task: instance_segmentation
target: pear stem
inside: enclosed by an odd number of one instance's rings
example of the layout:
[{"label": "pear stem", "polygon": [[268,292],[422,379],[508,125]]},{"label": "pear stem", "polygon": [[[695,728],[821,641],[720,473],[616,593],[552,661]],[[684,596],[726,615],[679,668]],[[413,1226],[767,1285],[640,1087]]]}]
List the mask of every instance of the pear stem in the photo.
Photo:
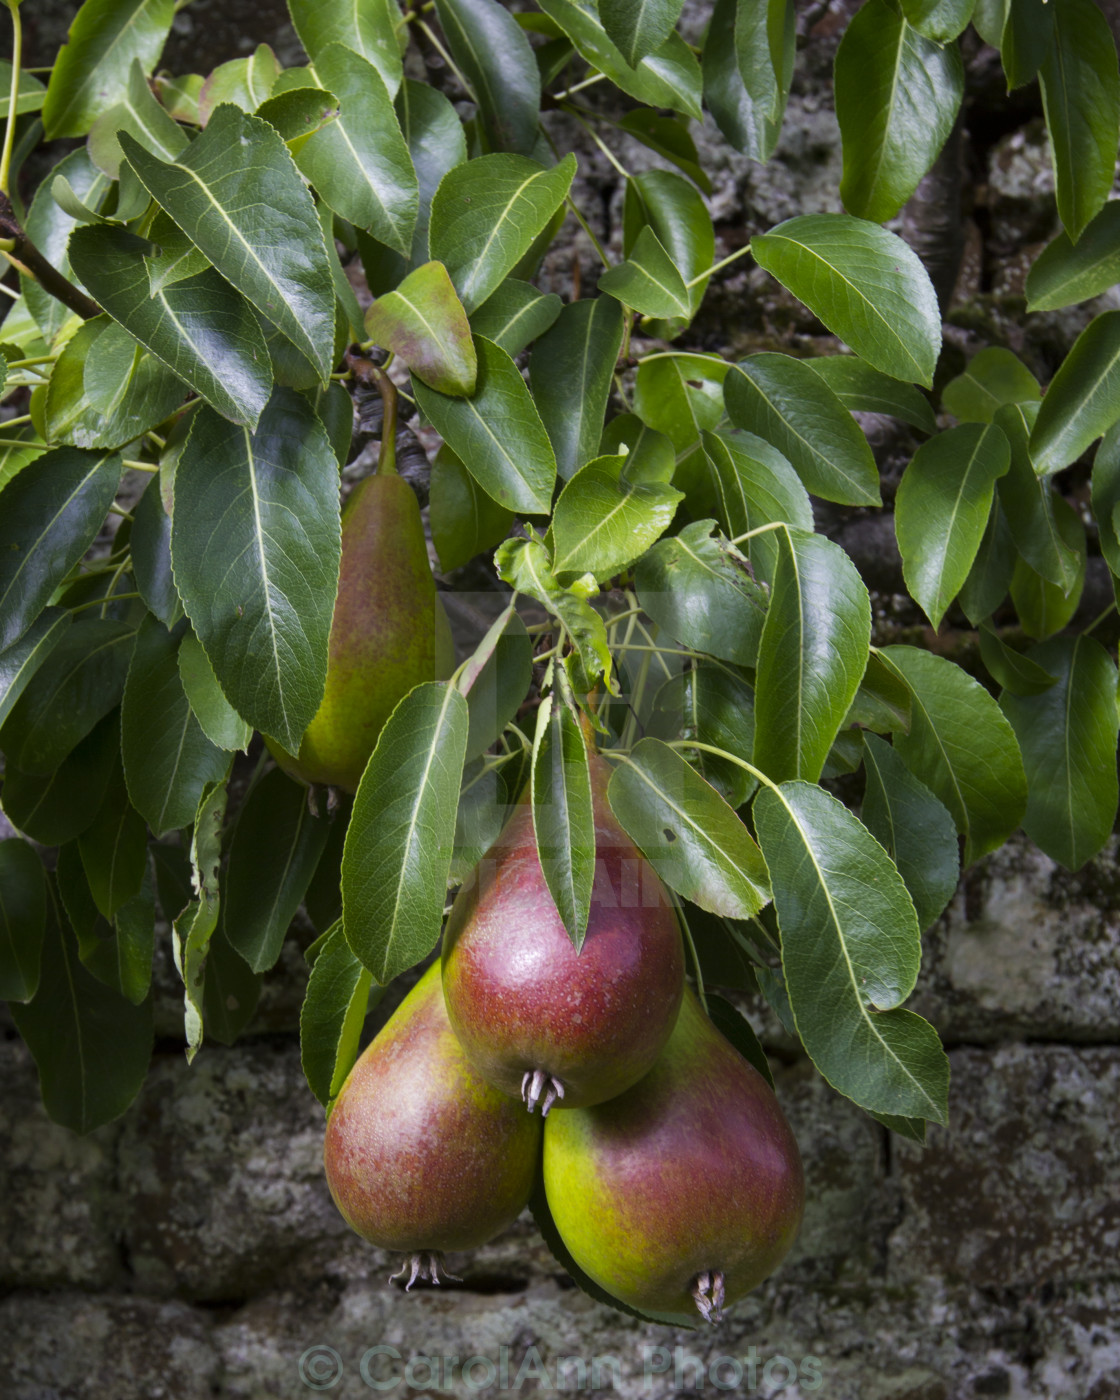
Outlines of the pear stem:
[{"label": "pear stem", "polygon": [[389,1283],[403,1281],[407,1271],[408,1279],[402,1286],[407,1293],[416,1282],[424,1282],[437,1286],[444,1282],[462,1282],[461,1278],[451,1274],[447,1269],[443,1254],[438,1251],[417,1251],[406,1258],[398,1271],[390,1276]]},{"label": "pear stem", "polygon": [[383,414],[377,467],[376,472],[381,475],[397,475],[395,448],[398,400],[396,387],[383,369],[377,368],[375,372],[377,385],[383,404]]}]

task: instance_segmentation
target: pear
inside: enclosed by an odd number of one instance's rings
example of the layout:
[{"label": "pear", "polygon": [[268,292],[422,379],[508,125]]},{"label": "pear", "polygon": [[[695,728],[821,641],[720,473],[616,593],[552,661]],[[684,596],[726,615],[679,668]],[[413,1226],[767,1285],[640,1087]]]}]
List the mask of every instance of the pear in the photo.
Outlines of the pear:
[{"label": "pear", "polygon": [[410,1255],[395,1279],[407,1276],[406,1289],[420,1277],[436,1284],[444,1277],[442,1251],[478,1248],[510,1225],[528,1202],[539,1155],[540,1127],[517,1103],[488,1086],[465,1059],[446,1016],[438,961],[426,972],[355,1064],[329,1112],[324,1148],[324,1164],[331,1195],[348,1224],[371,1244]]},{"label": "pear", "polygon": [[298,754],[291,754],[269,739],[267,745],[282,768],[291,776],[307,784],[326,784],[354,793],[386,719],[405,694],[419,683],[448,676],[454,666],[454,646],[429,563],[425,534],[415,493],[387,461],[359,483],[343,510],[340,578],[330,634],[325,692],[319,708],[303,735]]},{"label": "pear", "polygon": [[596,839],[596,868],[587,933],[577,955],[545,882],[536,847],[530,801],[524,795],[494,846],[456,898],[443,935],[443,979],[449,1017],[469,1059],[489,1083],[509,1094],[522,1096],[531,1113],[539,1101],[544,1116],[552,1106],[574,1108],[608,1100],[638,1081],[655,1063],[673,1028],[683,994],[684,954],[678,920],[658,876],[616,821],[605,798],[609,767],[600,755],[589,756]]},{"label": "pear", "polygon": [[579,1268],[616,1299],[667,1321],[719,1320],[723,1309],[757,1287],[781,1262],[798,1234],[804,1203],[804,1180],[796,1142],[768,1083],[714,1027],[692,991],[688,990],[673,1034],[655,1069],[624,1095],[595,1107],[550,1116],[544,1128],[543,1187],[557,1230]]}]

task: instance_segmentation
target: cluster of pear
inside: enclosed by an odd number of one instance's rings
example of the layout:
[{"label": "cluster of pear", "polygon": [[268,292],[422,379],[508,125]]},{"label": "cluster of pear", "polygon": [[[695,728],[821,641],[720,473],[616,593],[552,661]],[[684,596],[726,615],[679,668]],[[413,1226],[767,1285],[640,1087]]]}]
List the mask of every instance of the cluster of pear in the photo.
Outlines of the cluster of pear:
[{"label": "cluster of pear", "polygon": [[553,1222],[570,1257],[589,1279],[619,1302],[664,1321],[718,1320],[723,1308],[756,1287],[783,1259],[799,1228],[805,1190],[796,1143],[768,1083],[717,1030],[684,980],[683,944],[676,915],[657,876],[614,818],[606,801],[607,761],[591,755],[598,869],[586,938],[577,954],[548,891],[537,853],[530,802],[523,797],[491,851],[456,897],[445,928],[441,959],[430,967],[356,1063],[328,1114],[324,1159],[330,1191],[347,1222],[373,1244],[409,1255],[396,1279],[441,1281],[444,1251],[477,1248],[515,1220],[540,1180]]}]

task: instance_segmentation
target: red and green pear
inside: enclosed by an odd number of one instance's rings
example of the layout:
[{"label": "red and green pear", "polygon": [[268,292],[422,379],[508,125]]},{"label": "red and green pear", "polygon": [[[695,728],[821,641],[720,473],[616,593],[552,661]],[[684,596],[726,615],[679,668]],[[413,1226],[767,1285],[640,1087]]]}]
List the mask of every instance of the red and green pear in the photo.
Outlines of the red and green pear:
[{"label": "red and green pear", "polygon": [[304,783],[331,785],[354,793],[386,719],[405,694],[419,683],[448,676],[454,666],[454,650],[447,618],[436,592],[418,502],[409,485],[387,464],[358,484],[343,510],[340,580],[330,634],[325,692],[320,707],[304,733],[298,754],[292,755],[270,740],[269,747],[283,770]]},{"label": "red and green pear", "polygon": [[494,846],[456,898],[444,932],[443,977],[449,1017],[469,1059],[489,1083],[547,1114],[551,1107],[570,1109],[601,1102],[623,1092],[651,1069],[670,1035],[679,1010],[684,982],[683,944],[677,918],[659,878],[614,818],[605,796],[609,767],[600,755],[589,756],[596,839],[596,869],[586,937],[577,955],[549,892],[538,857],[530,802],[523,796]]},{"label": "red and green pear", "polygon": [[427,971],[355,1064],[330,1110],[324,1146],[324,1164],[331,1195],[348,1224],[371,1244],[410,1255],[397,1278],[408,1272],[407,1288],[419,1277],[434,1283],[441,1281],[443,1251],[477,1248],[511,1225],[528,1201],[539,1157],[540,1124],[511,1099],[487,1085],[464,1057],[446,1014],[438,962]]},{"label": "red and green pear", "polygon": [[719,1320],[723,1309],[749,1293],[776,1269],[796,1239],[804,1205],[804,1182],[798,1147],[775,1096],[763,1076],[739,1054],[714,1026],[689,989],[672,1035],[656,1067],[626,1094],[596,1106],[550,1116],[545,1124],[543,1166],[545,1194],[558,1231],[577,1265],[609,1294],[632,1307],[667,1321]]}]

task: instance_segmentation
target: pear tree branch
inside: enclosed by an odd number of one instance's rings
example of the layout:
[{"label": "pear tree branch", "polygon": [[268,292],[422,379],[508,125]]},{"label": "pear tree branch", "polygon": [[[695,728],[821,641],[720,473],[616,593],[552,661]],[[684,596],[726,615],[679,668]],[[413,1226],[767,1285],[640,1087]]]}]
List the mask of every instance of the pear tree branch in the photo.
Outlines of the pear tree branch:
[{"label": "pear tree branch", "polygon": [[101,309],[96,303],[51,265],[27,235],[16,217],[7,193],[0,190],[0,239],[11,241],[6,255],[19,269],[39,282],[43,289],[85,320],[91,319],[101,314]]}]

